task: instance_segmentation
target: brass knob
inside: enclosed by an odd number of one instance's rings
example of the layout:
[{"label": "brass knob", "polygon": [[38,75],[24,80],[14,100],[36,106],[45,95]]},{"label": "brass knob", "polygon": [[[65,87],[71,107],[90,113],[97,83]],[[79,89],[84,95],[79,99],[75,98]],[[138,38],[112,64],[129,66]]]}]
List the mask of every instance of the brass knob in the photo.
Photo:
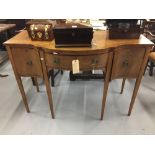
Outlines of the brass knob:
[{"label": "brass knob", "polygon": [[32,66],[32,61],[30,60],[26,62],[27,65]]},{"label": "brass knob", "polygon": [[128,67],[129,63],[128,65],[128,60],[124,60],[126,61],[123,61],[122,66],[124,67]]},{"label": "brass knob", "polygon": [[59,58],[55,58],[54,61],[54,63],[58,65],[59,63],[60,65],[60,59]]},{"label": "brass knob", "polygon": [[96,59],[92,59],[91,64],[92,65],[96,65],[98,62],[98,60]]}]

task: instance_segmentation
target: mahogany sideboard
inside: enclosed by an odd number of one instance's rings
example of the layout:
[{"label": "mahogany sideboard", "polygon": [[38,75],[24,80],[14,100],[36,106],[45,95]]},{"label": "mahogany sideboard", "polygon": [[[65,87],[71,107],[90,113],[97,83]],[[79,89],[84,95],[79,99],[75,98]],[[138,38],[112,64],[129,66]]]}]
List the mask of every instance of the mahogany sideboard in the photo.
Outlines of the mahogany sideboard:
[{"label": "mahogany sideboard", "polygon": [[[26,30],[23,31],[4,43],[7,49],[8,53],[14,72],[21,94],[26,108],[27,112],[30,112],[21,79],[21,76],[31,77],[35,78],[40,77],[44,79],[46,87],[49,104],[52,116],[54,119],[54,108],[52,100],[51,88],[49,83],[48,76],[48,69],[55,69],[68,70],[72,71],[72,60],[79,60],[79,66],[81,71],[88,70],[102,69],[105,73],[103,96],[101,112],[101,119],[103,119],[104,110],[105,106],[107,93],[108,89],[109,81],[118,78],[126,79],[127,78],[135,78],[136,80],[135,86],[132,97],[130,105],[130,109],[128,115],[130,115],[140,84],[147,61],[149,52],[154,44],[145,37],[146,36],[141,35],[139,39],[121,39],[109,40],[107,36],[108,31],[95,31],[92,42],[92,47],[75,47],[55,48],[55,41],[31,41]],[[134,50],[134,54],[130,54],[132,50],[131,46],[138,46],[138,51],[141,47],[145,48],[143,53],[140,57],[140,52]],[[122,63],[124,68],[119,68],[120,63]],[[124,49],[123,50],[120,55],[118,54],[120,50]],[[138,69],[135,65],[134,69],[134,64],[138,65]],[[132,60],[135,54],[135,58]],[[117,75],[116,71],[119,73]]]}]

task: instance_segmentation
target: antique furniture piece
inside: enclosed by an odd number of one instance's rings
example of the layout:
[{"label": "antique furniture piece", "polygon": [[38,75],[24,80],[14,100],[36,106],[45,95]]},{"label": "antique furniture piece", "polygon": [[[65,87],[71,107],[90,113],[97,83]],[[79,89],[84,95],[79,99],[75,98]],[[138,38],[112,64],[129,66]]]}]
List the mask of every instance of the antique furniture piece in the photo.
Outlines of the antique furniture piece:
[{"label": "antique furniture piece", "polygon": [[[111,79],[120,78],[137,78],[130,107],[133,105],[139,86],[146,63],[148,56],[150,50],[153,44],[152,42],[142,35],[141,35],[139,39],[126,39],[110,40],[106,38],[107,31],[95,31],[91,47],[69,47],[55,48],[55,40],[42,42],[40,41],[32,41],[28,36],[27,31],[23,31],[11,39],[5,42],[13,68],[25,105],[28,105],[26,99],[20,76],[41,77],[45,80],[46,88],[50,106],[53,119],[54,117],[54,113],[52,100],[51,89],[49,85],[48,74],[48,69],[60,69],[74,71],[78,66],[80,71],[94,70],[99,69],[105,71],[105,76],[103,96],[102,105],[101,119],[103,119],[103,115],[105,106],[109,82]],[[29,48],[23,52],[19,50],[19,46],[23,45],[26,46],[30,46],[31,50]],[[134,54],[139,56],[139,62],[135,62],[135,58],[132,62],[131,57]],[[141,56],[139,49],[145,48],[145,53],[143,50]],[[139,50],[132,53],[131,54],[131,50],[135,50],[135,47]],[[135,46],[126,46],[128,45],[135,45]],[[116,63],[120,66],[115,66]],[[120,60],[120,64],[117,60]],[[32,69],[29,69],[31,65]],[[19,58],[16,57],[17,54]],[[134,64],[136,66],[134,69]],[[21,65],[20,63],[24,63]]]},{"label": "antique furniture piece", "polygon": [[[10,34],[9,30],[15,27],[17,25],[13,24],[0,24],[0,64],[6,60],[7,58],[8,60],[8,56],[6,51],[3,45],[3,42],[10,38]],[[4,77],[8,75],[4,75],[0,74],[0,77]]]},{"label": "antique furniture piece", "polygon": [[140,25],[137,25],[138,20],[136,19],[107,19],[106,22],[108,27],[109,33],[108,37],[110,38],[108,39],[138,39],[140,35],[141,31]]},{"label": "antique furniture piece", "polygon": [[53,35],[53,26],[54,26],[52,21],[50,20],[31,20],[26,23],[26,28],[30,37],[33,41],[49,41],[53,40],[54,36]]},{"label": "antique furniture piece", "polygon": [[54,36],[55,40],[55,46],[58,47],[71,47],[76,46],[80,47],[91,46],[91,42],[93,37],[93,28],[89,26],[87,26],[77,23],[68,23],[66,24],[56,24],[53,29]]},{"label": "antique furniture piece", "polygon": [[[21,79],[22,75],[24,77],[31,77],[35,84],[36,84],[37,90],[39,93],[39,89],[37,81],[37,77],[39,77],[45,80],[46,90],[47,88],[47,94],[49,99],[49,103],[51,111],[52,118],[54,118],[54,115],[53,106],[51,92],[47,74],[44,75],[42,69],[42,62],[40,58],[40,53],[39,55],[38,49],[31,44],[19,44],[15,45],[11,45],[8,47],[7,48],[10,60],[13,68],[18,85],[25,105],[27,112],[30,112],[26,97]],[[48,71],[47,72],[48,74]]]},{"label": "antique furniture piece", "polygon": [[[130,115],[132,110],[133,106],[138,90],[140,83],[147,61],[149,53],[150,47],[146,47],[145,45],[122,45],[115,48],[113,54],[114,54],[113,59],[111,70],[111,76],[109,80],[111,80],[123,78],[122,86],[121,90],[121,94],[123,93],[123,89],[125,84],[125,80],[128,78],[129,79],[136,79],[136,81],[132,97],[130,104],[130,109],[129,107],[128,115]],[[102,114],[101,118],[103,118],[103,111]],[[104,110],[104,104],[103,106],[103,110]]]}]

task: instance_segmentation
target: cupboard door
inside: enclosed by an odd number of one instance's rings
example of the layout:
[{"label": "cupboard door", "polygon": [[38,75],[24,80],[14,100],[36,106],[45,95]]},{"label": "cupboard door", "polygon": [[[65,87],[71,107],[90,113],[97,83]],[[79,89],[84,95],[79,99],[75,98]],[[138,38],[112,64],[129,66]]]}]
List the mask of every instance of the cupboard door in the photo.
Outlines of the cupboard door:
[{"label": "cupboard door", "polygon": [[125,77],[126,78],[136,78],[138,76],[143,59],[146,51],[145,47],[137,46],[120,46],[114,50],[114,56],[112,68],[112,72],[111,79],[121,78]]},{"label": "cupboard door", "polygon": [[37,76],[42,77],[42,69],[40,61],[40,59],[38,51],[32,48],[18,47],[12,47],[11,50],[15,66],[17,71],[19,75],[24,76]]}]

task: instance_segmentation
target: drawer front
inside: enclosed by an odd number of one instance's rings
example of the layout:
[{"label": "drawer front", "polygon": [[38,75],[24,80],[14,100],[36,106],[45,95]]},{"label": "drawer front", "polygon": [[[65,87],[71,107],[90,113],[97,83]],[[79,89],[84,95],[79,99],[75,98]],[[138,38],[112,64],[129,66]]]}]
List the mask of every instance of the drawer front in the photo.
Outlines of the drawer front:
[{"label": "drawer front", "polygon": [[42,77],[42,70],[40,61],[39,54],[37,51],[32,48],[27,48],[23,47],[25,48],[19,47],[15,47],[11,48],[11,53],[12,51],[13,58],[15,65],[17,71],[19,75],[26,76],[37,76]]},{"label": "drawer front", "polygon": [[134,48],[130,47],[132,48],[118,48],[116,51],[115,49],[114,56],[112,71],[112,75],[111,78],[113,79],[126,77],[127,78],[136,78],[138,76],[140,69],[142,63],[144,58],[145,52],[146,51],[144,47],[140,47]]},{"label": "drawer front", "polygon": [[107,64],[108,54],[109,53],[96,55],[92,55],[74,56],[63,55],[55,54],[50,54],[46,53],[45,56],[45,61],[47,66],[52,68],[68,70],[72,70],[72,61],[75,60],[79,60],[79,66],[80,70],[88,70],[97,69],[101,69],[105,68]]}]

